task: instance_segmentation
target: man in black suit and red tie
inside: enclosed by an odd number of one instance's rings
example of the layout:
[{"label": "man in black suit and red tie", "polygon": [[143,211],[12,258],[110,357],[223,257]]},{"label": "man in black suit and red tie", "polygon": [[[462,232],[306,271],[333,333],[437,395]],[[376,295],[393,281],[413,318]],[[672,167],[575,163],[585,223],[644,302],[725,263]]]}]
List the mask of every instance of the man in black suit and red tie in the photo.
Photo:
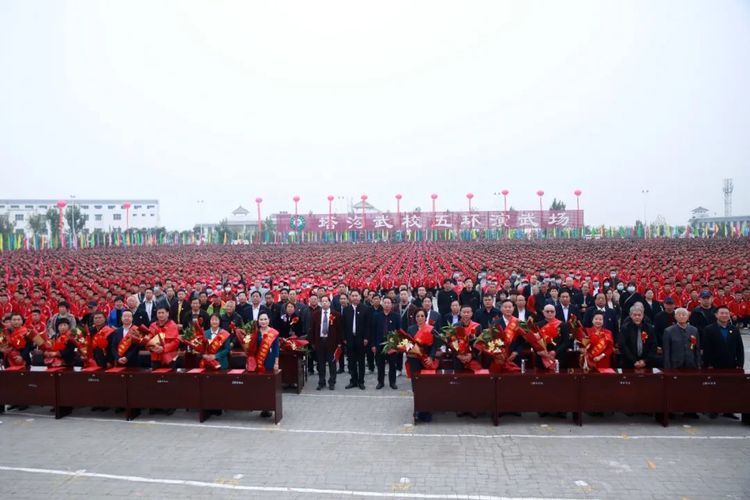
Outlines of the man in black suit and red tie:
[{"label": "man in black suit and red tie", "polygon": [[342,317],[344,337],[344,341],[346,345],[348,365],[351,378],[350,383],[345,387],[349,389],[357,387],[365,391],[364,377],[365,371],[365,357],[370,338],[371,314],[369,307],[361,303],[361,296],[359,290],[353,290],[350,295],[350,305],[344,308]]},{"label": "man in black suit and red tie", "polygon": [[341,342],[340,333],[341,317],[331,309],[330,297],[324,295],[321,300],[321,306],[316,308],[311,314],[310,323],[310,341],[313,346],[317,361],[319,380],[317,390],[322,390],[326,385],[326,369],[329,369],[328,386],[330,390],[334,390],[337,376],[335,353]]}]

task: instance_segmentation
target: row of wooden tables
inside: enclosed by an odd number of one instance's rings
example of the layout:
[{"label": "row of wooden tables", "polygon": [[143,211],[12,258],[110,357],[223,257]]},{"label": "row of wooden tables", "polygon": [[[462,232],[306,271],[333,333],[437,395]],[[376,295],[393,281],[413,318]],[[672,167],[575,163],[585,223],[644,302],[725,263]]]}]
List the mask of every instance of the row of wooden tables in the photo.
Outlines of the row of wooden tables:
[{"label": "row of wooden tables", "polygon": [[103,369],[75,371],[71,369],[49,369],[45,371],[13,370],[0,370],[0,411],[4,410],[4,405],[38,405],[55,407],[55,418],[62,418],[78,407],[102,407],[123,408],[128,420],[136,418],[144,408],[181,408],[198,410],[199,420],[203,423],[210,415],[212,409],[248,411],[262,410],[274,412],[274,422],[278,423],[282,417],[282,385],[281,372],[259,374],[237,370],[210,372],[196,369],[180,372],[170,369],[153,370],[135,369]]},{"label": "row of wooden tables", "polygon": [[577,371],[562,373],[535,372],[504,374],[490,374],[485,371],[477,372],[427,371],[414,375],[414,412],[450,412],[489,413],[495,425],[499,425],[499,415],[503,413],[522,412],[571,412],[576,423],[581,426],[584,413],[604,412],[653,413],[662,425],[667,426],[669,412],[742,413],[742,423],[750,424],[750,374],[742,371],[676,371],[659,372],[632,370],[621,373],[600,374]]}]

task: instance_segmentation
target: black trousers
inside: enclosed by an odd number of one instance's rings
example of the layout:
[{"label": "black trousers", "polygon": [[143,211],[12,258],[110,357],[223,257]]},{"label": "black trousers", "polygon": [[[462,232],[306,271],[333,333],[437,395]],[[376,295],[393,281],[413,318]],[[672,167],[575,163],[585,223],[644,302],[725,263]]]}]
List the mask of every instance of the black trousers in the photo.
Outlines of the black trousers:
[{"label": "black trousers", "polygon": [[326,369],[328,369],[329,374],[328,381],[328,385],[331,386],[335,385],[337,376],[336,363],[334,356],[335,347],[329,351],[324,343],[321,343],[314,352],[316,356],[319,378],[318,385],[322,386],[326,385]]},{"label": "black trousers", "polygon": [[310,345],[310,349],[307,356],[307,364],[308,372],[314,372],[315,365],[317,358],[317,353],[315,348]]},{"label": "black trousers", "polygon": [[388,364],[388,377],[390,385],[395,385],[396,381],[397,361],[398,353],[389,354],[385,354],[379,351],[375,355],[375,359],[377,366],[377,378],[379,384],[383,384],[385,377],[385,365]]},{"label": "black trousers", "polygon": [[375,354],[373,353],[371,349],[367,349],[366,353],[367,365],[368,368],[371,372],[375,370]]},{"label": "black trousers", "polygon": [[362,339],[356,339],[347,343],[347,359],[350,376],[350,383],[357,385],[364,385],[365,365],[365,348]]}]

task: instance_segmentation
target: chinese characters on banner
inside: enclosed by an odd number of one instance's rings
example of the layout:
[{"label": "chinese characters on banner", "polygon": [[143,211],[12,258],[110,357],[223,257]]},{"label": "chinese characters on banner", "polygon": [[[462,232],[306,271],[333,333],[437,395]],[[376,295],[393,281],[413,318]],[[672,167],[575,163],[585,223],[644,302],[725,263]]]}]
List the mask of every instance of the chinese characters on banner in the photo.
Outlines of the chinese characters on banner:
[{"label": "chinese characters on banner", "polygon": [[[531,210],[507,212],[498,211],[446,212],[404,212],[400,214],[388,213],[369,213],[364,216],[360,214],[304,214],[304,231],[334,231],[338,232],[368,230],[366,231],[429,230],[447,230],[460,231],[464,230],[551,229],[579,228],[583,226],[583,211],[573,210],[547,211]],[[290,214],[275,214],[276,224],[280,230],[293,231]]]}]

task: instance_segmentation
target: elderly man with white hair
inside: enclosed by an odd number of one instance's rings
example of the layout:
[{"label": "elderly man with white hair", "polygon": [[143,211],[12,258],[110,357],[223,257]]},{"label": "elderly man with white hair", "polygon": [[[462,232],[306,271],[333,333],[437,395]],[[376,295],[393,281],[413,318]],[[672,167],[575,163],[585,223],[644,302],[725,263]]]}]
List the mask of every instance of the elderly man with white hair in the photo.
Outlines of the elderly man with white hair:
[{"label": "elderly man with white hair", "polygon": [[620,364],[621,368],[650,368],[654,366],[656,361],[656,337],[653,327],[648,323],[644,321],[644,306],[639,302],[631,306],[629,312],[629,316],[623,323],[618,340],[618,345],[620,353]]},{"label": "elderly man with white hair", "polygon": [[675,324],[669,327],[664,330],[663,341],[664,369],[696,369],[701,367],[701,349],[699,333],[698,329],[688,323],[690,312],[685,308],[679,308],[675,310]]}]

